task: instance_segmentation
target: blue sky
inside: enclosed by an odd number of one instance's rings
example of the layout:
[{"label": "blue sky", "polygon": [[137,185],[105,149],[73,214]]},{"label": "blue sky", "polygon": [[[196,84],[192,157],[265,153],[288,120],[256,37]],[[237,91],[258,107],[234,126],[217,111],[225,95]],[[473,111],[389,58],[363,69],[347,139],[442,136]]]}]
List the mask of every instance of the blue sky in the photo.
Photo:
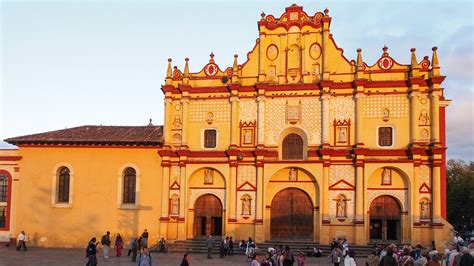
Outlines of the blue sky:
[{"label": "blue sky", "polygon": [[[241,61],[253,46],[258,35],[257,24],[261,12],[278,16],[294,1],[98,1],[6,1],[1,4],[1,77],[0,139],[82,125],[146,125],[151,117],[154,124],[163,124],[163,97],[159,87],[164,81],[168,57],[173,58],[173,64],[183,68],[185,57],[190,57],[190,71],[199,71],[208,60],[210,52],[214,52],[216,62],[223,68],[232,65],[233,54],[239,54]],[[310,15],[328,8],[332,17],[331,31],[339,47],[344,48],[344,56],[355,60],[357,48],[362,48],[364,61],[371,65],[380,57],[382,47],[387,44],[391,56],[401,63],[410,63],[410,48],[416,47],[419,61],[425,55],[431,56],[431,47],[438,46],[442,74],[448,77],[443,84],[447,98],[454,99],[447,112],[448,157],[474,160],[474,100],[474,30],[472,1],[298,1]]]}]

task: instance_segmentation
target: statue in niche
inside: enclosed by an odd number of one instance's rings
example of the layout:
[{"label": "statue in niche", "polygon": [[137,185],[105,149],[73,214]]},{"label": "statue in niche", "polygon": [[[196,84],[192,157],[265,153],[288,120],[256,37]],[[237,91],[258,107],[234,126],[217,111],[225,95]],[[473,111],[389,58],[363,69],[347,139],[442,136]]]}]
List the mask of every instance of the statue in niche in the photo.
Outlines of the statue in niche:
[{"label": "statue in niche", "polygon": [[208,124],[212,124],[214,121],[214,114],[212,112],[208,112],[207,115],[206,120]]},{"label": "statue in niche", "polygon": [[346,135],[347,128],[345,127],[339,127],[338,130],[338,142],[344,143],[347,142],[346,137],[347,133]]},{"label": "statue in niche", "polygon": [[429,119],[428,115],[426,111],[422,111],[419,118],[419,125],[424,126],[430,125],[429,124]]},{"label": "statue in niche", "polygon": [[173,127],[176,129],[180,129],[182,125],[181,120],[179,115],[175,115],[175,117],[173,123]]},{"label": "statue in niche", "polygon": [[169,213],[174,214],[178,214],[179,212],[179,197],[175,194],[173,194],[171,200],[171,212]]},{"label": "statue in niche", "polygon": [[242,202],[242,215],[251,215],[251,200],[250,196],[246,194],[241,198]]},{"label": "statue in niche", "polygon": [[252,144],[252,130],[250,129],[245,129],[244,132],[244,144]]},{"label": "statue in niche", "polygon": [[430,217],[430,207],[428,202],[424,200],[420,204],[420,217],[423,219],[429,219]]},{"label": "statue in niche", "polygon": [[382,172],[381,179],[382,177],[382,181],[381,184],[384,185],[391,185],[391,170],[387,168],[384,168]]},{"label": "statue in niche", "polygon": [[289,172],[289,181],[297,181],[297,177],[298,173],[297,174],[297,169],[293,168],[291,168]]},{"label": "statue in niche", "polygon": [[346,217],[346,201],[344,197],[342,195],[337,201],[337,205],[336,216],[339,217]]},{"label": "statue in niche", "polygon": [[206,169],[204,172],[204,183],[207,184],[212,184],[213,182],[213,170],[211,169]]}]

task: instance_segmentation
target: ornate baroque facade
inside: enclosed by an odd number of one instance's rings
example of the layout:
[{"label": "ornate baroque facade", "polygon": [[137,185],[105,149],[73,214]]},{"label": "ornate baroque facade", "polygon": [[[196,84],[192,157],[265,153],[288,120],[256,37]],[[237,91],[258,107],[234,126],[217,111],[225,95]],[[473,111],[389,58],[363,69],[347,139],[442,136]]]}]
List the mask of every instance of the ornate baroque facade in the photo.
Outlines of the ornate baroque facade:
[{"label": "ornate baroque facade", "polygon": [[[67,148],[26,136],[7,140],[19,146],[20,191],[30,192],[36,188],[21,186],[49,182],[43,192],[33,191],[39,198],[58,189],[48,181],[57,178],[53,165],[64,163],[74,169],[74,202],[59,211],[53,198],[50,205],[40,207],[53,218],[60,214],[68,220],[78,214],[74,209],[86,208],[78,205],[87,202],[83,197],[93,197],[114,221],[111,229],[130,235],[145,227],[157,237],[161,236],[173,240],[213,235],[230,235],[239,240],[252,236],[259,242],[280,239],[305,239],[327,244],[332,237],[345,236],[353,243],[365,244],[375,241],[392,241],[428,244],[432,239],[440,243],[449,239],[450,225],[446,222],[445,109],[450,102],[444,98],[436,46],[431,58],[417,59],[415,48],[411,50],[411,63],[402,65],[389,55],[387,46],[383,48],[380,58],[371,65],[364,62],[361,49],[357,49],[356,60],[349,60],[335,42],[330,30],[331,17],[328,10],[309,15],[301,6],[292,5],[279,17],[263,14],[258,22],[259,36],[254,46],[241,63],[237,54],[231,67],[221,68],[211,53],[209,61],[199,72],[191,73],[187,58],[181,71],[169,59],[165,85],[161,88],[165,96],[165,118],[159,144],[146,142],[139,145],[121,142],[112,147],[100,142],[96,148],[83,140],[68,144]],[[44,230],[50,223],[39,221],[35,226],[20,222],[14,229],[15,233],[24,228],[39,235],[38,244],[61,245],[63,240]],[[96,181],[99,186],[89,195],[78,179],[93,171],[103,159],[107,169],[100,170],[106,181]],[[133,204],[124,204],[122,193],[131,183],[125,180],[133,180],[135,196]],[[82,156],[92,156],[95,163],[86,169],[76,150]],[[49,167],[33,169],[34,159],[41,154],[45,157],[39,160]],[[94,214],[92,218],[100,221],[94,232],[107,229],[100,215]],[[138,173],[131,179],[122,170],[131,167]],[[32,202],[18,196],[16,206],[20,207]],[[118,203],[111,207],[101,203],[111,197]],[[47,172],[43,181],[41,171]]]}]

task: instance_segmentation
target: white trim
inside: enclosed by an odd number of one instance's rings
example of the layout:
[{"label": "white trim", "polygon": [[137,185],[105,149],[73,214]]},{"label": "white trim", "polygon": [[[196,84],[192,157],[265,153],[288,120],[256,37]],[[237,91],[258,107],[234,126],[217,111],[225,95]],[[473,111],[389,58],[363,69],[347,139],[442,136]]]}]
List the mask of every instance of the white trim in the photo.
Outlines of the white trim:
[{"label": "white trim", "polygon": [[[217,128],[218,127],[208,127],[206,128],[202,128],[201,131],[201,148],[204,150],[217,150],[219,143],[219,132]],[[205,131],[208,130],[215,130],[216,132],[216,146],[213,148],[206,148],[204,147],[205,137]]]},{"label": "white trim", "polygon": [[[117,208],[122,209],[139,209],[140,205],[140,178],[141,174],[139,169],[137,165],[130,163],[126,163],[119,168],[118,175],[117,197]],[[126,168],[127,168],[129,167],[133,168],[136,172],[135,196],[135,202],[134,204],[130,203],[123,203],[123,175]]]},{"label": "white trim", "polygon": [[[396,130],[394,125],[381,125],[376,127],[376,143],[377,147],[383,149],[387,149],[395,147],[395,143],[396,137],[395,139],[396,134]],[[392,145],[390,146],[380,146],[379,143],[379,128],[381,128],[382,127],[391,127],[392,129]]]},{"label": "white trim", "polygon": [[[69,163],[63,162],[62,162],[55,165],[52,172],[52,178],[51,199],[51,207],[56,208],[72,208],[73,198],[74,171],[72,167]],[[58,190],[57,186],[58,172],[61,167],[67,167],[69,170],[69,176],[70,174],[69,183],[69,194],[68,201],[67,203],[63,202],[59,203],[58,201],[57,203],[57,194]]]}]

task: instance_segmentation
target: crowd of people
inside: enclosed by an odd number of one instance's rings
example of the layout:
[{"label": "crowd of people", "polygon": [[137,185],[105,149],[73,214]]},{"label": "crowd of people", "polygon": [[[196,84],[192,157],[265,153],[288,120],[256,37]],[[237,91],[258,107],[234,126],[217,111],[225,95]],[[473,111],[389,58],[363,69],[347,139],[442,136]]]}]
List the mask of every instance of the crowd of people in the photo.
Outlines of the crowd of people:
[{"label": "crowd of people", "polygon": [[[152,266],[152,260],[148,244],[149,233],[146,228],[141,235],[137,237],[132,237],[128,243],[128,252],[127,256],[131,256],[131,261],[136,262],[140,266]],[[97,265],[97,257],[98,252],[97,248],[100,244],[102,248],[102,254],[104,259],[109,259],[109,253],[111,248],[112,242],[111,236],[108,230],[105,235],[102,236],[99,242],[95,236],[89,242],[86,249],[86,258],[88,259],[87,266],[93,266]],[[120,258],[122,255],[122,251],[124,248],[124,241],[120,234],[117,233],[114,244],[115,256]],[[167,250],[166,241],[161,237],[155,250],[164,252]],[[187,253],[182,260],[187,262],[188,258]],[[189,265],[185,263],[184,266]]]}]

